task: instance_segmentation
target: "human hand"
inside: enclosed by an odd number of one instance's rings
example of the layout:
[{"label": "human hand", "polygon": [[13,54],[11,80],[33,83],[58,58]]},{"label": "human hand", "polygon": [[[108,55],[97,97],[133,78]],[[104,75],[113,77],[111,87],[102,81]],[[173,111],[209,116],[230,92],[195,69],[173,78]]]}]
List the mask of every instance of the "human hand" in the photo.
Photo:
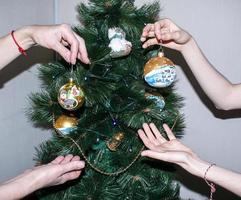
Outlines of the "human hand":
[{"label": "human hand", "polygon": [[32,184],[28,193],[30,193],[41,188],[62,184],[68,181],[73,180],[79,177],[85,165],[84,161],[80,161],[80,157],[78,156],[68,155],[66,156],[60,156],[58,157],[50,163],[45,165],[38,166],[30,170],[28,170],[22,175],[21,175],[23,179],[27,182],[33,183]]},{"label": "human hand", "polygon": [[193,167],[192,162],[195,160],[200,161],[200,160],[194,152],[190,149],[184,145],[178,140],[176,138],[171,130],[168,126],[169,125],[164,124],[163,127],[167,135],[168,139],[165,139],[161,134],[155,125],[152,122],[149,126],[147,123],[143,124],[143,131],[142,129],[138,130],[138,133],[140,137],[144,144],[149,150],[147,150],[143,151],[141,155],[144,156],[176,164],[182,167],[191,173],[195,174],[197,170],[193,169]]},{"label": "human hand", "polygon": [[142,37],[141,35],[141,40],[143,43],[143,48],[147,48],[148,47],[156,44],[160,44],[163,46],[180,51],[184,50],[183,49],[188,43],[191,39],[192,38],[190,34],[176,25],[176,24],[169,19],[163,19],[153,24],[147,24],[143,30]]},{"label": "human hand", "polygon": [[33,41],[33,42],[46,48],[52,49],[59,53],[66,61],[75,64],[77,58],[81,60],[84,63],[89,64],[90,62],[87,52],[84,39],[79,36],[75,33],[74,32],[69,25],[65,24],[60,24],[62,25],[42,26],[31,26],[31,37]]},{"label": "human hand", "polygon": [[81,172],[85,165],[83,161],[81,161],[79,156],[68,155],[66,156],[60,156],[48,164],[39,166],[34,168],[30,170],[27,170],[22,174],[0,185],[0,199],[12,200],[13,199],[21,199],[24,197],[41,188],[58,185],[77,178],[80,176]]}]

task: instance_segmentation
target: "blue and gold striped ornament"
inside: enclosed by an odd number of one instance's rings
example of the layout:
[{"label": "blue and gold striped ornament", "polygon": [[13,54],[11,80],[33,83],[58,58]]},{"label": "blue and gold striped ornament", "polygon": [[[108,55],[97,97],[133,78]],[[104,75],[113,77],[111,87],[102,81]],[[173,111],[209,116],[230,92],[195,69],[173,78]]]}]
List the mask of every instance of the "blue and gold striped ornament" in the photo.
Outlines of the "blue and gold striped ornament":
[{"label": "blue and gold striped ornament", "polygon": [[146,64],[144,68],[144,78],[147,83],[151,86],[157,88],[162,88],[170,86],[175,80],[176,76],[176,71],[174,63],[169,59],[165,57],[163,52],[160,52],[157,57],[155,57],[149,60]]}]

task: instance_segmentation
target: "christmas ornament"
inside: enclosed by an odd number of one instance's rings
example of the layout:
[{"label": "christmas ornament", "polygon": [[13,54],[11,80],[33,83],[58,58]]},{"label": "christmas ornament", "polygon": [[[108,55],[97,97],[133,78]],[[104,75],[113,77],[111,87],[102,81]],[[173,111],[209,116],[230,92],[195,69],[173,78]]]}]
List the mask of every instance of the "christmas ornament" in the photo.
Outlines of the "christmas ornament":
[{"label": "christmas ornament", "polygon": [[171,85],[175,80],[176,74],[175,66],[173,62],[169,59],[165,57],[163,52],[159,52],[157,57],[155,57],[149,60],[146,64],[144,68],[144,78],[145,80],[150,86],[160,88],[167,87]]},{"label": "christmas ornament", "polygon": [[154,101],[157,106],[160,110],[161,112],[165,106],[165,101],[163,97],[158,93],[154,92],[151,93],[145,93],[146,100],[147,99],[153,101]]},{"label": "christmas ornament", "polygon": [[78,118],[72,116],[62,115],[54,122],[54,128],[58,129],[59,131],[65,135],[70,133],[70,131],[72,131],[77,128],[78,120]]},{"label": "christmas ornament", "polygon": [[67,110],[72,111],[79,109],[83,104],[85,100],[85,97],[83,91],[80,87],[75,84],[72,78],[70,78],[69,82],[61,87],[58,94],[58,101],[61,106],[62,107]]},{"label": "christmas ornament", "polygon": [[112,50],[110,54],[111,57],[114,58],[122,57],[130,54],[132,47],[132,46],[131,42],[130,42],[125,39],[126,37],[126,33],[120,28],[114,27],[116,28],[110,28],[108,31],[108,37],[110,41],[110,42],[109,46]]},{"label": "christmas ornament", "polygon": [[114,134],[112,138],[107,141],[107,147],[112,151],[116,151],[119,146],[123,140],[124,138],[124,133],[120,132],[119,132],[115,134]]}]

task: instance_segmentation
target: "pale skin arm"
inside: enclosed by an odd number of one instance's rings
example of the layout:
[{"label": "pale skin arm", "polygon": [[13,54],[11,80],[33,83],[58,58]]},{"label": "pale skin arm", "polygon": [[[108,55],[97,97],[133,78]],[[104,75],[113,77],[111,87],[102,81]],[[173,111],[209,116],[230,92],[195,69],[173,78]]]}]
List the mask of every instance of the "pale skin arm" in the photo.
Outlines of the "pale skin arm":
[{"label": "pale skin arm", "polygon": [[241,108],[241,84],[233,84],[230,82],[211,65],[198,46],[196,42],[188,32],[179,27],[175,24],[169,19],[164,19],[159,21],[154,24],[148,24],[143,30],[141,41],[144,42],[143,47],[146,48],[151,45],[163,43],[163,46],[180,51],[184,57],[189,66],[200,85],[208,96],[213,101],[217,108],[225,110],[236,109]]},{"label": "pale skin arm", "polygon": [[[52,49],[59,53],[66,61],[70,63],[75,64],[78,57],[83,63],[89,64],[90,62],[87,53],[84,40],[72,31],[71,27],[65,23],[61,25],[45,26],[27,26],[19,29],[15,31],[14,35],[18,43],[22,48],[26,50],[35,45],[39,45],[49,49]],[[10,34],[9,34],[4,37],[0,38],[0,70],[9,63],[13,60],[20,55],[20,53]],[[68,50],[67,45],[69,48]]]},{"label": "pale skin arm", "polygon": [[81,162],[79,156],[68,155],[66,156],[60,156],[48,164],[36,167],[32,170],[28,170],[22,174],[7,182],[0,185],[0,200],[15,200],[23,198],[28,195],[37,190],[41,188],[62,184],[68,181],[73,180],[79,177],[85,165],[85,164],[82,160]]},{"label": "pale skin arm", "polygon": [[[203,178],[206,170],[211,164],[201,159],[190,149],[184,145],[178,140],[176,138],[170,128],[165,124],[163,126],[168,137],[168,139],[164,138],[155,125],[152,122],[150,125],[146,124],[143,124],[143,129],[138,130],[138,133],[145,146],[149,149],[144,151],[140,154],[147,157],[164,161],[176,164],[180,166],[190,173],[196,176]],[[206,178],[210,181],[217,184],[241,197],[241,174],[230,171],[217,166],[212,166],[208,172]]]}]

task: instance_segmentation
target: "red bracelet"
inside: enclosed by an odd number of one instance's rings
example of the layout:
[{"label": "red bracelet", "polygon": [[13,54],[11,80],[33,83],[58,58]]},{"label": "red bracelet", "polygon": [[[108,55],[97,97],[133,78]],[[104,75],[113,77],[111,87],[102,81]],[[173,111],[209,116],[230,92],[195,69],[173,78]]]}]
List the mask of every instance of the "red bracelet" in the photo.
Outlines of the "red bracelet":
[{"label": "red bracelet", "polygon": [[14,31],[15,33],[14,29],[11,33],[12,38],[14,42],[18,48],[19,51],[22,55],[27,56],[26,50],[25,50],[19,45],[14,36]]},{"label": "red bracelet", "polygon": [[210,193],[210,197],[209,200],[213,200],[213,195],[216,191],[215,184],[213,183],[209,183],[206,177],[208,172],[209,171],[211,167],[215,166],[217,164],[211,164],[206,170],[204,175],[204,179],[207,184],[210,188],[211,189]]}]

